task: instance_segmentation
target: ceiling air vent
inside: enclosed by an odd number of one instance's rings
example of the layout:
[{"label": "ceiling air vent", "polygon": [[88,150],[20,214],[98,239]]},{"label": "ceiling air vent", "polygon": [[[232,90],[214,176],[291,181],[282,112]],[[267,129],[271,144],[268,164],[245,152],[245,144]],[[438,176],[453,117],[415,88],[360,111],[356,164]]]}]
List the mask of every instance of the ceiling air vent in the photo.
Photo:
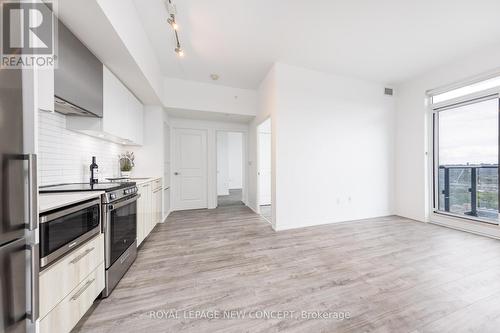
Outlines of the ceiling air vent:
[{"label": "ceiling air vent", "polygon": [[393,89],[391,88],[384,88],[384,94],[387,95],[392,96],[393,94]]}]

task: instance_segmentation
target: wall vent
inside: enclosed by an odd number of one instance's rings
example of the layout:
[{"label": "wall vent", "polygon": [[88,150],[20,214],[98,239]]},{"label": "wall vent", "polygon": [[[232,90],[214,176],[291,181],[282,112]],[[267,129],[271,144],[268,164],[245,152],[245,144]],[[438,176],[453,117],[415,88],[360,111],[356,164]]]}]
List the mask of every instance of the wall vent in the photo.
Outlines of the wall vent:
[{"label": "wall vent", "polygon": [[384,94],[387,95],[392,96],[393,94],[393,89],[391,88],[385,88],[384,90]]}]

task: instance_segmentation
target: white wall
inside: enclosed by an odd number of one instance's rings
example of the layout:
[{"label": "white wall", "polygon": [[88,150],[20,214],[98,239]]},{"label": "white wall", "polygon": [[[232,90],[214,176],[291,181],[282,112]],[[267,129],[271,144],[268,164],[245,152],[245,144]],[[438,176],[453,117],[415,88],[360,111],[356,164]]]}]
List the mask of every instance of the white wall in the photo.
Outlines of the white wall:
[{"label": "white wall", "polygon": [[106,177],[115,177],[119,175],[119,168],[118,155],[123,152],[124,148],[119,145],[75,132],[66,129],[66,116],[58,113],[48,113],[43,111],[39,111],[38,120],[38,141],[39,185],[46,185],[76,182],[88,182],[90,178],[90,173],[89,168],[92,156],[96,156],[98,167],[99,165],[99,181],[104,182]]},{"label": "white wall", "polygon": [[500,70],[500,46],[497,45],[480,50],[476,53],[448,63],[412,80],[399,85],[396,89],[397,102],[396,139],[396,213],[401,216],[421,221],[428,221],[430,207],[429,196],[430,189],[428,179],[428,160],[431,156],[426,155],[429,148],[427,109],[425,103],[426,91],[466,80],[486,72]]},{"label": "white wall", "polygon": [[272,141],[270,125],[271,121],[267,119],[267,121],[259,126],[258,132],[259,158],[258,162],[259,192],[259,205],[268,205],[272,204],[271,200],[272,188],[272,183],[271,179],[272,175],[272,151],[271,147]]},{"label": "white wall", "polygon": [[[247,149],[247,141],[248,125],[244,124],[225,122],[221,122],[198,120],[175,118],[170,118],[170,123],[172,130],[176,128],[193,129],[202,129],[207,130],[208,136],[207,146],[208,154],[208,182],[207,186],[208,190],[208,208],[212,209],[217,207],[217,182],[216,165],[217,161],[216,152],[216,135],[217,131],[238,132],[243,132],[244,148],[244,155]],[[243,193],[243,201],[246,202],[247,194],[246,189]],[[246,176],[248,173],[245,167],[244,174],[244,181],[248,183]],[[172,194],[176,189],[172,188]]]},{"label": "white wall", "polygon": [[273,220],[277,230],[389,215],[394,213],[395,117],[394,98],[384,95],[383,85],[340,76],[331,75],[277,63],[275,67],[277,104],[276,115],[272,120],[274,142],[275,194],[273,201],[276,211]]},{"label": "white wall", "polygon": [[132,172],[132,177],[164,177],[164,155],[165,151],[164,142],[164,122],[168,120],[168,116],[160,106],[144,106],[143,137],[143,146],[137,147],[127,147],[127,150],[133,151],[135,155],[135,166]]},{"label": "white wall", "polygon": [[134,59],[155,92],[162,100],[163,96],[163,78],[159,63],[156,57],[156,53],[152,46],[149,38],[143,26],[134,3],[132,0],[122,0],[118,2],[113,0],[96,0],[108,19]]},{"label": "white wall", "polygon": [[257,107],[257,92],[253,90],[227,87],[218,85],[171,78],[165,78],[164,83],[164,105],[168,108],[194,110],[234,114],[247,115],[255,115]]},{"label": "white wall", "polygon": [[227,135],[228,162],[228,177],[229,189],[243,189],[243,137],[242,133],[232,132],[228,132]]},{"label": "white wall", "polygon": [[243,134],[236,132],[226,132],[218,131],[217,134],[217,195],[228,195],[230,189],[243,189]]},{"label": "white wall", "polygon": [[[271,184],[272,190],[272,199],[275,200],[275,170],[276,166],[275,151],[275,144],[276,128],[274,127],[277,116],[277,103],[276,66],[273,66],[260,84],[257,92],[258,96],[257,113],[256,117],[249,126],[248,171],[248,198],[247,205],[256,212],[258,211],[258,202],[257,198],[258,192],[258,157],[257,159],[258,126],[270,117],[273,127],[272,134],[272,176]],[[272,213],[273,215],[272,224],[275,228],[275,208],[273,205]]]},{"label": "white wall", "polygon": [[228,132],[216,132],[217,160],[217,195],[220,196],[225,195],[229,195],[229,165],[228,142]]}]

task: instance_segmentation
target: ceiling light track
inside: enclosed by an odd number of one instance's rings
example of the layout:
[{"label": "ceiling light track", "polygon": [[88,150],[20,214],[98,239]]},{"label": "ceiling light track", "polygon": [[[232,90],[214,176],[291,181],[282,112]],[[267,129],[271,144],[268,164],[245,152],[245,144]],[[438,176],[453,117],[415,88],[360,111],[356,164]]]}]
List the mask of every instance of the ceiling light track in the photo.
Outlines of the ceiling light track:
[{"label": "ceiling light track", "polygon": [[167,19],[167,21],[172,28],[173,29],[176,45],[174,50],[179,57],[183,57],[184,56],[184,52],[181,46],[181,45],[178,32],[179,28],[178,24],[177,24],[175,15],[177,14],[176,7],[174,3],[173,5],[171,0],[166,0],[166,5],[169,16]]}]

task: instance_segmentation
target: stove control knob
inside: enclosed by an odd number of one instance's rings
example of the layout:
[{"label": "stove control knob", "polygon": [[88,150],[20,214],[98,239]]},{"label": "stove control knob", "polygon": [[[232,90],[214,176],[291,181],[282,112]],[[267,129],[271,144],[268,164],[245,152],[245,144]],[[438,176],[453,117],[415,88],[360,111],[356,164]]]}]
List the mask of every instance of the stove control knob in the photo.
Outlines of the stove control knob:
[{"label": "stove control knob", "polygon": [[116,199],[116,195],[117,194],[113,193],[111,194],[110,195],[110,199],[112,200]]}]

